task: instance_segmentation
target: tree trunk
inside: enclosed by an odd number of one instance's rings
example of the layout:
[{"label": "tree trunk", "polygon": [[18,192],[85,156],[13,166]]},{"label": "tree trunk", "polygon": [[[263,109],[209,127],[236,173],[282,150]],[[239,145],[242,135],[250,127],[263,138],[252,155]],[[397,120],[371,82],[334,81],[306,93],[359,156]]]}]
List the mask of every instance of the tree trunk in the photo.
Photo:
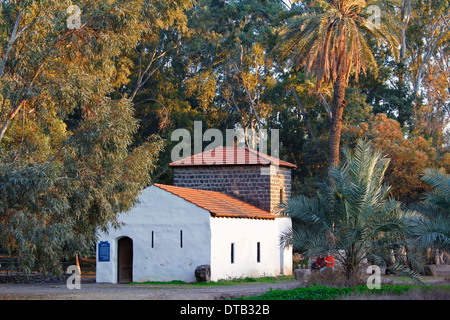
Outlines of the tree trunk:
[{"label": "tree trunk", "polygon": [[357,268],[351,264],[347,264],[349,265],[344,266],[345,276],[347,282],[346,284],[350,286],[356,285],[359,281],[358,280],[358,275]]},{"label": "tree trunk", "polygon": [[329,158],[329,168],[337,168],[339,161],[340,139],[341,136],[342,118],[345,107],[345,82],[343,76],[338,76],[338,77],[333,85],[334,89],[333,97],[332,118],[330,132],[330,138],[329,145],[330,149]]}]

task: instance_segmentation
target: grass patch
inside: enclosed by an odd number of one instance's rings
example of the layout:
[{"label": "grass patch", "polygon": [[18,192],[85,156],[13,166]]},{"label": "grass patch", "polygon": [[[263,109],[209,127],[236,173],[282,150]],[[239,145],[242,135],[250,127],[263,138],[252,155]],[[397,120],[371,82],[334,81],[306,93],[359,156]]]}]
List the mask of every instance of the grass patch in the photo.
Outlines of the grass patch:
[{"label": "grass patch", "polygon": [[140,285],[144,284],[153,285],[178,285],[187,284],[183,281],[179,280],[175,280],[171,281],[153,281],[139,282],[125,283],[128,285]]},{"label": "grass patch", "polygon": [[366,285],[361,285],[354,287],[332,287],[317,285],[307,287],[301,287],[291,290],[280,290],[282,289],[271,290],[262,295],[236,298],[238,300],[333,300],[351,297],[355,299],[379,295],[391,296],[398,297],[407,294],[414,290],[416,294],[428,294],[436,290],[444,291],[446,294],[450,294],[450,286],[411,285],[382,285],[380,289],[369,290]]},{"label": "grass patch", "polygon": [[201,282],[192,283],[192,285],[205,285],[220,286],[237,285],[253,283],[275,283],[284,280],[291,280],[295,278],[291,277],[276,277],[278,278],[270,277],[261,277],[257,278],[249,277],[243,277],[245,278],[224,279],[216,281],[218,282],[200,283]]},{"label": "grass patch", "polygon": [[181,285],[186,288],[193,287],[218,286],[226,286],[247,284],[254,283],[274,283],[285,280],[294,280],[293,276],[283,276],[281,277],[263,277],[257,278],[249,277],[228,279],[224,279],[216,281],[207,282],[201,282],[187,283],[183,281],[177,280],[172,281],[168,282],[158,281],[151,281],[143,282],[127,283],[130,285],[140,285],[144,284],[151,285]]}]

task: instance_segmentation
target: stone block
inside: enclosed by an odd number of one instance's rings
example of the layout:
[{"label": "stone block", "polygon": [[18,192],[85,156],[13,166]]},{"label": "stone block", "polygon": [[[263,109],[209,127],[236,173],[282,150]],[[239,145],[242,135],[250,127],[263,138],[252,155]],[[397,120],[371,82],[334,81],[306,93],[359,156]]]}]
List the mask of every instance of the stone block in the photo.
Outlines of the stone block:
[{"label": "stone block", "polygon": [[301,281],[307,282],[311,276],[311,270],[309,269],[295,269],[294,272],[294,276],[296,280]]},{"label": "stone block", "polygon": [[197,281],[200,282],[210,282],[211,280],[211,274],[210,265],[199,265],[195,270],[195,276]]},{"label": "stone block", "polygon": [[424,268],[424,274],[425,276],[429,276],[436,277],[437,276],[436,271],[436,265],[432,264],[428,265],[425,265]]}]

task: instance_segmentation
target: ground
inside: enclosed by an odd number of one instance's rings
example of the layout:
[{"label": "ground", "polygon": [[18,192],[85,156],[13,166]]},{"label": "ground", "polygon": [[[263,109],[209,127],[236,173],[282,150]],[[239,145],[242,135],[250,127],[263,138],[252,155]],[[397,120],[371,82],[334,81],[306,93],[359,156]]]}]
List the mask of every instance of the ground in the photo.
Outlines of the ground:
[{"label": "ground", "polygon": [[241,296],[259,295],[270,290],[270,288],[277,289],[292,289],[298,287],[299,283],[294,280],[285,280],[274,283],[252,283],[240,285],[197,287],[193,288],[186,285],[168,284],[136,284],[132,285],[122,284],[107,284],[95,283],[90,275],[83,277],[81,284],[81,289],[75,289],[69,290],[65,283],[14,284],[0,284],[0,299],[29,300],[29,299],[40,300],[122,300],[207,300],[226,299]]},{"label": "ground", "polygon": [[[249,283],[236,285],[199,287],[182,284],[136,284],[132,285],[124,284],[109,284],[95,283],[95,274],[87,274],[82,277],[81,285],[81,289],[68,289],[64,282],[56,283],[22,284],[0,284],[0,300],[207,300],[226,299],[244,296],[258,295],[266,292],[271,289],[293,289],[301,285],[297,280],[279,280],[273,283]],[[421,277],[426,284],[449,284],[450,274],[450,266],[438,266],[438,270],[437,277]],[[406,280],[389,277],[383,277],[383,283],[399,283],[404,284]]]}]

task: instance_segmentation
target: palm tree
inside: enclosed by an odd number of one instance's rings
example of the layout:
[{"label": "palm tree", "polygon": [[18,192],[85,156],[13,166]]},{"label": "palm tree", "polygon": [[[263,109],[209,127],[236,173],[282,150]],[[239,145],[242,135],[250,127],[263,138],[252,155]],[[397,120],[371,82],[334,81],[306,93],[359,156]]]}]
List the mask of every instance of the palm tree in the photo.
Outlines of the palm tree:
[{"label": "palm tree", "polygon": [[430,168],[425,170],[421,179],[433,188],[426,193],[424,201],[412,207],[421,214],[415,229],[415,239],[420,247],[433,249],[430,251],[448,250],[450,246],[450,176],[443,168],[439,169],[432,169]]},{"label": "palm tree", "polygon": [[[329,170],[330,180],[320,188],[316,197],[310,198],[301,195],[290,200],[283,204],[284,213],[292,219],[293,227],[290,231],[282,235],[281,239],[282,245],[292,245],[308,257],[328,252],[332,252],[337,261],[341,263],[346,275],[349,280],[356,280],[359,268],[362,261],[367,258],[374,260],[379,264],[383,264],[383,255],[376,252],[385,252],[393,248],[395,243],[404,241],[408,238],[413,212],[401,210],[400,203],[389,197],[390,187],[383,184],[383,176],[390,160],[383,157],[380,152],[372,150],[370,142],[365,142],[360,140],[352,153],[348,148],[344,148],[345,163],[339,168]],[[408,272],[407,268],[399,265],[396,270]]]},{"label": "palm tree", "polygon": [[372,67],[376,72],[376,63],[369,40],[371,37],[379,45],[384,46],[397,56],[399,42],[393,32],[398,29],[388,25],[392,20],[385,11],[380,17],[374,17],[367,8],[383,8],[383,3],[360,0],[320,0],[314,2],[314,6],[307,13],[302,9],[293,9],[282,15],[282,18],[287,19],[287,23],[280,33],[281,45],[281,50],[285,56],[292,56],[296,64],[305,66],[306,72],[316,75],[317,89],[322,84],[333,83],[333,102],[331,116],[329,162],[329,168],[338,166],[342,117],[345,107],[345,91],[350,77],[353,73],[356,81],[361,72],[365,72]]}]

